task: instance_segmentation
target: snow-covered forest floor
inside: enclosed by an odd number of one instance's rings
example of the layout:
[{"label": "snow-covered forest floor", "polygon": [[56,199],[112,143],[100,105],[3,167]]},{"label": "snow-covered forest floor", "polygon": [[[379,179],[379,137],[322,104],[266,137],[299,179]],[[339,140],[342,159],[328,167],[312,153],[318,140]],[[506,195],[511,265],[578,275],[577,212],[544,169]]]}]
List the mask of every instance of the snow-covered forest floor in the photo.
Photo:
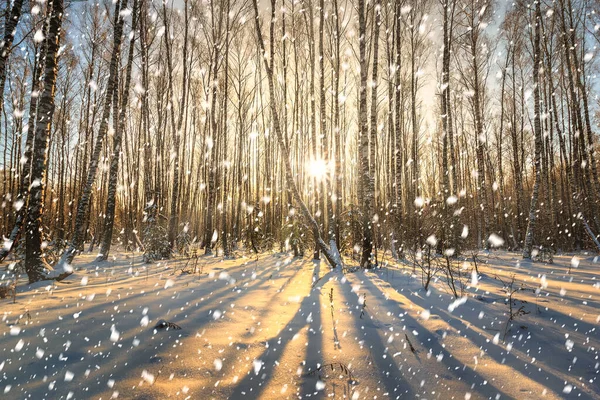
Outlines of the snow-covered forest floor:
[{"label": "snow-covered forest floor", "polygon": [[[427,293],[422,289],[420,272],[407,263],[368,271],[331,271],[327,264],[280,254],[270,254],[226,260],[214,257],[143,264],[141,254],[119,252],[107,262],[95,263],[93,255],[82,255],[76,259],[75,272],[62,282],[40,282],[32,286],[20,283],[14,305],[12,298],[1,299],[0,352],[0,399],[151,399],[332,398],[369,399],[402,398],[477,399],[600,398],[600,280],[598,259],[586,253],[554,256],[554,264],[524,262],[517,253],[498,251],[480,255],[479,276],[471,276],[472,262],[463,264],[464,296],[454,299],[441,272]],[[179,325],[181,329],[154,329],[161,319]],[[508,293],[512,293],[514,320],[506,328],[509,316]]]}]

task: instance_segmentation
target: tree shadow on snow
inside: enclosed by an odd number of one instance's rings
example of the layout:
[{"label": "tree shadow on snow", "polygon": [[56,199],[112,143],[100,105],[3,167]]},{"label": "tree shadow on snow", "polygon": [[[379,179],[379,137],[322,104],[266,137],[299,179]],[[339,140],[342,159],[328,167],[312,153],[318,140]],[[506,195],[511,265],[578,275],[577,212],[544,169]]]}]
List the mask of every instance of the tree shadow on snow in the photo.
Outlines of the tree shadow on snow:
[{"label": "tree shadow on snow", "polygon": [[[354,318],[356,326],[358,332],[363,332],[365,343],[369,343],[375,361],[380,371],[385,373],[394,387],[386,387],[390,393],[398,393],[398,388],[404,391],[398,395],[412,397],[419,394],[418,388],[424,378],[433,379],[434,372],[421,369],[421,373],[415,374],[408,361],[406,366],[401,365],[397,366],[393,356],[388,351],[388,347],[383,342],[382,333],[391,326],[400,329],[404,326],[418,331],[418,338],[410,333],[412,345],[418,345],[436,355],[443,355],[440,362],[452,376],[479,393],[484,395],[488,398],[494,398],[498,393],[504,398],[511,398],[507,394],[489,382],[477,372],[454,358],[440,342],[441,338],[429,331],[408,314],[406,309],[395,300],[387,299],[384,293],[366,276],[360,276],[356,273],[355,277],[360,278],[360,293],[365,294],[367,303],[366,312],[367,316],[362,319]],[[379,326],[373,319],[373,311],[380,307],[372,307],[378,301],[381,307],[377,314],[397,316],[403,314],[400,320],[396,319],[398,325],[390,324]],[[341,286],[349,304],[355,304],[357,294],[353,293],[350,282]],[[415,346],[417,354],[412,353],[409,349],[404,351],[407,360],[414,356],[417,365],[425,369],[427,365],[418,356],[419,346]],[[423,394],[431,391],[431,383],[420,389]],[[441,379],[454,380],[449,376],[441,376],[434,379]],[[409,335],[410,330],[400,330],[401,334]],[[442,393],[443,387],[435,388],[436,393]],[[413,382],[413,386],[404,375]],[[382,358],[384,354],[388,354],[386,358]]]},{"label": "tree shadow on snow", "polygon": [[[307,328],[308,342],[306,348],[305,366],[309,368],[316,368],[317,364],[322,362],[322,346],[320,302],[320,294],[318,290],[311,289],[308,295],[303,299],[297,312],[276,337],[271,338],[268,342],[269,346],[254,360],[252,369],[234,388],[231,398],[241,398],[245,396],[251,398],[258,398],[274,375],[275,369],[284,353],[287,346],[302,329]],[[303,397],[309,394],[313,395],[317,392],[314,380],[302,375],[300,389]],[[315,272],[318,276],[320,268],[320,263],[315,263]]]},{"label": "tree shadow on snow", "polygon": [[[543,386],[557,393],[562,393],[565,380],[561,377],[547,370],[546,366],[537,364],[531,365],[527,361],[530,357],[514,348],[512,352],[507,353],[502,346],[494,345],[486,335],[471,334],[467,336],[461,336],[470,341],[478,348],[482,350],[497,363],[507,365]],[[430,347],[434,354],[444,353],[443,361],[451,372],[459,378],[477,386],[480,391],[493,398],[497,392],[504,397],[511,397],[489,383],[482,385],[485,379],[472,369],[454,359],[440,344],[440,337],[430,332],[415,319],[405,313],[404,318],[407,326],[418,330],[421,344]],[[381,299],[387,309],[401,309],[394,300],[385,300],[385,293],[367,277],[361,281],[362,288],[368,290],[371,295]],[[441,318],[457,331],[463,332],[471,327],[467,326],[474,323],[466,323],[455,315],[446,310],[438,308]],[[529,345],[535,347],[542,346],[547,354],[559,354],[564,351],[564,344],[543,342],[537,341]],[[421,296],[413,296],[410,300],[415,304],[425,309],[429,309],[430,304]],[[576,397],[586,392],[572,391],[572,397]],[[462,370],[467,374],[458,374]],[[583,321],[573,321],[582,324]]]}]

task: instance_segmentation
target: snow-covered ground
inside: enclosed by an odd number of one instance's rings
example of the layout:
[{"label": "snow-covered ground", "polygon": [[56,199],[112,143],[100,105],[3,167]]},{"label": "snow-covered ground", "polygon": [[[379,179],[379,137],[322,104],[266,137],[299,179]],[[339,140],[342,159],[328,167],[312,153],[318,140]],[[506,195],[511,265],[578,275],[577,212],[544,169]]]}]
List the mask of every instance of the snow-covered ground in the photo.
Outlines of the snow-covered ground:
[{"label": "snow-covered ground", "polygon": [[[95,263],[91,254],[76,258],[76,273],[60,283],[44,282],[31,287],[21,283],[16,301],[1,299],[0,352],[0,399],[153,399],[180,398],[199,399],[286,398],[383,399],[387,398],[456,399],[517,399],[600,398],[600,262],[591,255],[556,255],[554,264],[523,262],[517,254],[497,251],[483,257],[479,276],[471,276],[472,263],[464,264],[465,288],[458,302],[451,294],[442,278],[433,283],[428,293],[421,288],[420,274],[408,265],[390,265],[377,270],[351,272],[331,271],[327,264],[276,254],[230,260],[200,257],[197,264],[183,260],[144,264],[139,254],[119,252],[109,262]],[[504,288],[515,274],[514,312],[524,306],[506,334],[509,308]],[[177,324],[181,329],[153,329],[161,319]]]}]

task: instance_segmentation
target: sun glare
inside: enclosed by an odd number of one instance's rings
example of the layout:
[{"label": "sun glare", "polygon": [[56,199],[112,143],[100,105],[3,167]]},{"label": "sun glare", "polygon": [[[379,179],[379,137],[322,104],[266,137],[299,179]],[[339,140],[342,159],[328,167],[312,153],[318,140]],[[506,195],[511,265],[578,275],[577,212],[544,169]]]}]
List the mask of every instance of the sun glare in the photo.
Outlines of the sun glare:
[{"label": "sun glare", "polygon": [[311,160],[307,165],[309,175],[319,180],[323,180],[327,173],[328,166],[326,161],[321,159],[317,159],[315,160]]}]

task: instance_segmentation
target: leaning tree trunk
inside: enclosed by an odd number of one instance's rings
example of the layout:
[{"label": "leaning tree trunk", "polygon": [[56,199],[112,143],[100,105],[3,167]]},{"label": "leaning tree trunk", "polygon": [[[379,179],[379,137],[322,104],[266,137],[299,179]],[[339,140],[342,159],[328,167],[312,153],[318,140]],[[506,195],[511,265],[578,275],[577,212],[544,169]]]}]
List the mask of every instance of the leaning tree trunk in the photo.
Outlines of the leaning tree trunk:
[{"label": "leaning tree trunk", "polygon": [[536,2],[534,43],[533,66],[534,102],[534,126],[535,148],[535,158],[534,162],[535,174],[535,178],[529,213],[529,219],[524,243],[523,254],[523,259],[530,259],[532,254],[533,241],[537,216],[536,211],[538,200],[539,189],[541,178],[541,162],[542,140],[540,108],[540,84],[539,80],[540,60],[540,35],[541,13],[540,1]]},{"label": "leaning tree trunk", "polygon": [[[47,152],[52,120],[55,107],[54,98],[57,75],[58,53],[60,45],[60,40],[63,11],[63,0],[53,0],[47,11],[51,13],[46,40],[46,51],[44,67],[43,86],[38,102],[38,111],[36,115],[34,145],[32,152],[31,178],[26,221],[26,244],[25,267],[30,283],[45,279],[47,265],[42,257],[42,220],[44,185],[47,168]],[[57,278],[61,278],[60,274]]]},{"label": "leaning tree trunk", "polygon": [[[277,110],[275,92],[273,70],[267,58],[263,57],[264,65],[267,75],[269,89],[270,103],[270,110],[272,114],[273,124],[285,169],[286,182],[293,195],[294,199],[299,206],[303,215],[309,223],[321,252],[325,255],[326,259],[333,268],[343,266],[341,258],[339,254],[331,250],[323,240],[320,234],[320,229],[318,224],[308,209],[301,197],[297,186],[293,176],[293,171],[291,166],[288,147],[286,146]],[[253,5],[255,13],[255,25],[258,43],[261,53],[265,55],[265,47],[260,27],[258,7],[257,0],[253,0]],[[274,20],[275,8],[272,0],[271,15],[270,44],[274,44]]]},{"label": "leaning tree trunk", "polygon": [[[125,129],[126,117],[126,109],[128,105],[134,52],[135,46],[135,32],[137,24],[138,0],[134,0],[131,31],[132,33],[129,45],[128,56],[123,89],[123,94],[118,112],[118,122],[113,138],[113,151],[110,165],[109,174],[108,192],[105,215],[103,235],[99,253],[96,260],[101,261],[107,259],[110,251],[115,217],[116,197],[117,181],[122,140]],[[115,86],[115,93],[118,89]],[[117,97],[115,95],[115,103]]]},{"label": "leaning tree trunk", "polygon": [[124,15],[120,12],[127,6],[127,0],[120,0],[115,5],[113,46],[109,70],[109,75],[107,83],[106,96],[104,102],[104,107],[97,138],[91,158],[86,181],[82,191],[77,210],[73,237],[68,247],[63,253],[60,260],[55,267],[55,274],[68,274],[71,269],[69,266],[73,260],[78,250],[83,244],[85,233],[85,215],[89,204],[92,191],[92,187],[94,183],[105,136],[108,130],[108,126],[111,108],[118,70],[118,62],[121,46],[124,21]]}]

